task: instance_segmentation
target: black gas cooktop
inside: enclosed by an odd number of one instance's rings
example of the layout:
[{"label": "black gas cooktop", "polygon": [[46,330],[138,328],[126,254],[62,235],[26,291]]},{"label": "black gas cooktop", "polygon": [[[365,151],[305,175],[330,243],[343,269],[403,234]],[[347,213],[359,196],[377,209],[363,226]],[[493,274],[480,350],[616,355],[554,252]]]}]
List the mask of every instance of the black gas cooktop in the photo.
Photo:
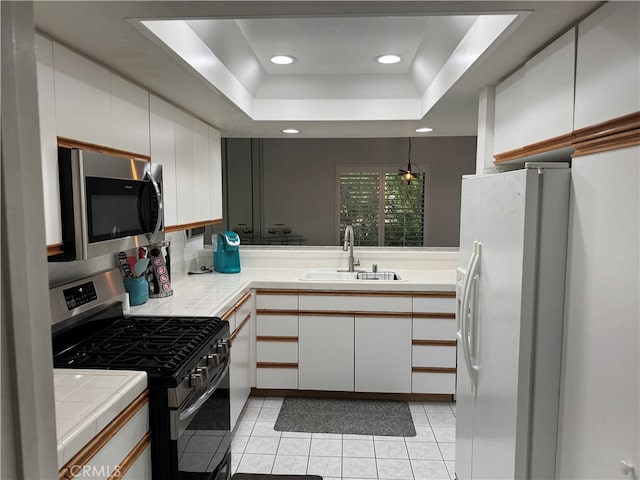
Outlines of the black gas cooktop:
[{"label": "black gas cooktop", "polygon": [[196,355],[211,342],[219,337],[226,324],[218,318],[204,317],[125,317],[105,323],[99,322],[83,326],[82,331],[76,330],[54,338],[54,366],[58,368],[90,368],[143,370],[150,374],[165,377],[178,375],[183,368],[188,368],[189,359]]}]

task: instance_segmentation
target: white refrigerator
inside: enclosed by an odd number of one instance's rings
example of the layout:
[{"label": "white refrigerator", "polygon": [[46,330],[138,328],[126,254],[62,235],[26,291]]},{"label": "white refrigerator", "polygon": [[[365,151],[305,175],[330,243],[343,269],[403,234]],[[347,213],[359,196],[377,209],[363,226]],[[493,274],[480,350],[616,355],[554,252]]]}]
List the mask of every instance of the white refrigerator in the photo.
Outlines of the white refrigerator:
[{"label": "white refrigerator", "polygon": [[462,184],[460,247],[460,267],[457,271],[457,330],[458,334],[456,448],[455,468],[458,480],[554,479],[558,417],[570,179],[570,170],[567,163],[528,163],[524,169],[504,173],[463,177]]}]

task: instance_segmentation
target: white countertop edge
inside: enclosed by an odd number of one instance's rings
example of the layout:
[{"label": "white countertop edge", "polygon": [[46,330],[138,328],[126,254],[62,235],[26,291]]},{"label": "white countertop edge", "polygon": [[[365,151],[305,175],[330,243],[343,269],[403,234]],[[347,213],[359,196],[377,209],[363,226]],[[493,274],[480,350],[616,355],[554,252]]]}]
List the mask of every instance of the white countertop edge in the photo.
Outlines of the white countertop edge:
[{"label": "white countertop edge", "polygon": [[[147,372],[139,371],[113,370],[81,369],[61,369],[57,368],[52,370],[54,375],[54,389],[62,376],[86,376],[89,381],[121,377],[125,377],[124,382],[114,387],[105,386],[104,391],[111,391],[108,398],[95,403],[94,407],[76,419],[63,421],[74,423],[64,433],[58,436],[57,452],[58,468],[62,468],[66,464],[92,439],[107,425],[113,420],[139,395],[147,388]],[[61,400],[56,400],[56,422],[61,421],[58,417],[59,407],[65,403],[75,403],[72,396]]]}]

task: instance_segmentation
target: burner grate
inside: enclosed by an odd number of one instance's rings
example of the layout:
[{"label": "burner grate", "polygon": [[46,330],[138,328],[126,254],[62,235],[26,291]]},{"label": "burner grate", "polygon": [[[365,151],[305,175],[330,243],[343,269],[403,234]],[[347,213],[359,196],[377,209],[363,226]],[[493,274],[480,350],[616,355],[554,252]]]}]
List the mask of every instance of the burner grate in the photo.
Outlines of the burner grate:
[{"label": "burner grate", "polygon": [[161,375],[173,375],[183,367],[186,361],[222,328],[223,321],[217,318],[193,317],[161,317],[120,318],[102,329],[90,335],[85,339],[54,355],[54,365],[59,368],[92,368],[144,370],[150,373]]}]

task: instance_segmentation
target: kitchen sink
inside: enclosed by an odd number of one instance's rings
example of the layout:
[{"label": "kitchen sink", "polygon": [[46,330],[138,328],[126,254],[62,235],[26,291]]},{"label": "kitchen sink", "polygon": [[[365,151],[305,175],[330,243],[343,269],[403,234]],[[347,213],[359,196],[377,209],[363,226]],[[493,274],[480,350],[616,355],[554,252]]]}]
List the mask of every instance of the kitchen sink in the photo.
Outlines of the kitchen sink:
[{"label": "kitchen sink", "polygon": [[345,270],[325,269],[319,268],[308,270],[299,278],[304,281],[402,281],[401,277],[396,272],[390,271],[368,271],[358,270],[353,272],[349,272]]}]

